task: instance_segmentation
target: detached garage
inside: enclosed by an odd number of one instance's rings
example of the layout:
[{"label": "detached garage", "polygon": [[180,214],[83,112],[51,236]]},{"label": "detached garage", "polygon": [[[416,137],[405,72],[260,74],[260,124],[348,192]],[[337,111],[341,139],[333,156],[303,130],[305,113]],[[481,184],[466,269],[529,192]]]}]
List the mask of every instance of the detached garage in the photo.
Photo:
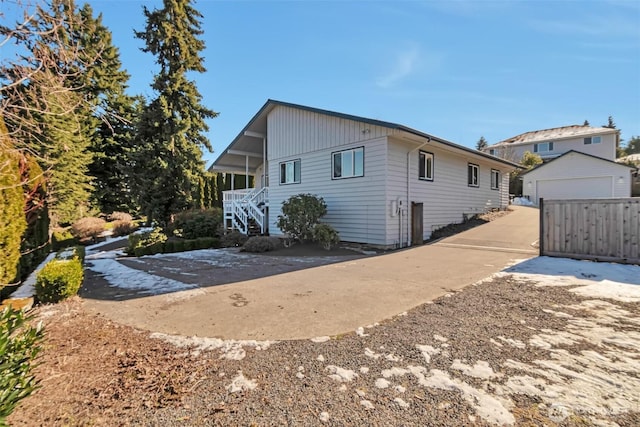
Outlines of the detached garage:
[{"label": "detached garage", "polygon": [[531,170],[523,175],[523,194],[537,204],[540,198],[549,199],[578,199],[631,197],[631,173],[634,168],[594,156],[575,151],[570,151],[558,157]]}]

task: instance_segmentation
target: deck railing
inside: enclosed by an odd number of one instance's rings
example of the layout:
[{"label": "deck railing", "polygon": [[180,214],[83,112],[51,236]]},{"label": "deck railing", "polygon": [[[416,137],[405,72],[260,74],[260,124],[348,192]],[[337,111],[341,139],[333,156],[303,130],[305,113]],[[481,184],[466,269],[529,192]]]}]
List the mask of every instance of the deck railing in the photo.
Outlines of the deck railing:
[{"label": "deck railing", "polygon": [[223,191],[223,206],[225,222],[229,222],[232,228],[238,230],[244,234],[247,234],[249,230],[249,221],[253,220],[260,228],[261,235],[266,232],[266,208],[268,204],[268,190],[266,186],[261,188],[257,188]]}]

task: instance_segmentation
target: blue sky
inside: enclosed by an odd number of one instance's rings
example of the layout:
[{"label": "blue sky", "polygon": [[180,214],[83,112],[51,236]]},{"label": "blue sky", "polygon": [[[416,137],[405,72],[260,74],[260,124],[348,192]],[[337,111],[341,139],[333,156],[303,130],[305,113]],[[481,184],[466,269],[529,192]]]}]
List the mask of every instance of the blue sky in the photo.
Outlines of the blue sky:
[{"label": "blue sky", "polygon": [[[195,77],[205,105],[221,114],[210,122],[209,136],[215,152],[204,157],[209,165],[269,98],[373,118],[397,122],[472,148],[482,134],[491,144],[526,131],[580,123],[587,119],[593,125],[603,125],[612,114],[624,140],[640,133],[640,0],[542,1],[268,1],[199,1],[194,6],[204,15],[202,27],[207,48],[203,53],[208,72]],[[160,1],[88,1],[113,33],[125,67],[131,75],[131,93],[153,94],[149,87],[155,70],[153,57],[138,50],[143,43],[133,37],[133,30],[143,30],[145,23],[141,6],[161,7]]]}]

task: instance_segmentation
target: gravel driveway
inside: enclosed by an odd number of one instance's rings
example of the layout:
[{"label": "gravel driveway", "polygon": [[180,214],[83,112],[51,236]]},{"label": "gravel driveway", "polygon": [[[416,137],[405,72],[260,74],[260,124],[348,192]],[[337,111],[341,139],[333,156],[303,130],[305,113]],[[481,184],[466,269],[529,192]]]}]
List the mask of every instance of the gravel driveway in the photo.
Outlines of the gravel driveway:
[{"label": "gravel driveway", "polygon": [[46,322],[50,337],[39,372],[43,388],[23,403],[10,420],[14,425],[124,425],[173,426],[390,425],[475,426],[498,425],[539,426],[639,426],[640,414],[640,267],[543,258],[524,261],[487,280],[439,298],[377,325],[366,325],[349,334],[305,340],[270,342],[225,340],[158,334],[122,326],[85,311],[77,304],[42,307],[37,313]]}]

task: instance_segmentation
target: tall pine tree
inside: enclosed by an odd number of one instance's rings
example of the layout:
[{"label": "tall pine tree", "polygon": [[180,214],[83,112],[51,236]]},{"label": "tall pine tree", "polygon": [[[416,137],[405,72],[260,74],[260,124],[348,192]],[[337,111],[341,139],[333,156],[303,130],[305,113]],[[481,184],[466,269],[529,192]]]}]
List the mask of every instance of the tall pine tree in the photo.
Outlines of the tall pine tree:
[{"label": "tall pine tree", "polygon": [[147,215],[149,221],[154,220],[166,227],[172,214],[188,207],[192,204],[193,187],[205,169],[202,157],[202,148],[212,151],[210,143],[204,134],[208,129],[205,119],[216,117],[217,113],[201,105],[202,97],[193,81],[189,80],[188,73],[202,73],[206,72],[200,52],[206,47],[200,37],[203,33],[201,26],[202,15],[193,7],[191,0],[164,0],[163,9],[150,11],[145,7],[146,26],[145,31],[135,33],[137,37],[145,41],[146,47],[141,50],[155,55],[160,69],[152,85],[157,95],[146,107],[140,119],[136,141],[135,166],[136,177],[134,181],[136,193],[143,212]]}]

